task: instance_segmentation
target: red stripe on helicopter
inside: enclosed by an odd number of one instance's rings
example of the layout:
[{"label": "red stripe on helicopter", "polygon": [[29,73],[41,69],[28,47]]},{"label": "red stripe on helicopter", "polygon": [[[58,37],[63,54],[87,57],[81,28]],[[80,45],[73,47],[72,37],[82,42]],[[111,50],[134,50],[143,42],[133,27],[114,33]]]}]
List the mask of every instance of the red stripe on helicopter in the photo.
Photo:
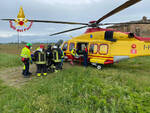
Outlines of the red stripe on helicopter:
[{"label": "red stripe on helicopter", "polygon": [[107,60],[103,63],[106,64],[113,64],[114,63],[113,60]]},{"label": "red stripe on helicopter", "polygon": [[116,31],[112,29],[108,29],[98,28],[88,28],[85,33],[85,34],[88,33],[100,31]]},{"label": "red stripe on helicopter", "polygon": [[[108,57],[100,56],[88,55],[89,56],[96,57],[107,58],[114,58],[112,57]],[[71,54],[66,54],[67,56],[71,56]]]},{"label": "red stripe on helicopter", "polygon": [[141,41],[150,41],[150,37],[141,37],[135,36],[135,38]]},{"label": "red stripe on helicopter", "polygon": [[[90,28],[86,30],[85,34],[88,33],[90,33],[100,31],[113,31],[122,33],[126,34],[129,34],[131,32],[123,32],[112,29],[108,29],[98,28]],[[150,41],[150,37],[142,37],[136,36],[134,33],[134,37],[138,40],[143,41]]]},{"label": "red stripe on helicopter", "polygon": [[89,56],[96,57],[107,58],[114,58],[112,57],[108,57],[100,56],[88,55]]},{"label": "red stripe on helicopter", "polygon": [[118,31],[114,29],[110,29],[98,28],[88,28],[85,33],[86,35],[86,33],[90,33],[100,31],[113,31],[122,33],[127,34],[131,33],[129,32],[124,32]]}]

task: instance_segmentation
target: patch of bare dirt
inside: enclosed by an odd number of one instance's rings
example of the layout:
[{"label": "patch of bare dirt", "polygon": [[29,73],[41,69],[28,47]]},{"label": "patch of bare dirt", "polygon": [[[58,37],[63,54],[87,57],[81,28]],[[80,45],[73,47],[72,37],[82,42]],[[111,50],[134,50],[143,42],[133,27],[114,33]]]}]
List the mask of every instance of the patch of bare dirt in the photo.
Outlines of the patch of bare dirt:
[{"label": "patch of bare dirt", "polygon": [[31,65],[30,68],[31,71],[33,75],[29,78],[24,78],[22,74],[22,71],[23,67],[19,66],[21,67],[9,68],[5,69],[0,71],[0,79],[3,80],[6,85],[12,86],[19,87],[23,85],[28,81],[32,80],[34,77],[36,69],[35,65]]},{"label": "patch of bare dirt", "polygon": [[[22,70],[23,68],[22,66],[18,67],[11,68],[7,68],[3,70],[0,70],[0,79],[4,81],[4,84],[15,87],[19,88],[20,87],[25,84],[31,80],[35,78],[37,78],[36,75],[36,65],[34,64],[32,65],[30,65],[30,72],[32,72],[32,74],[30,78],[24,78],[22,74]],[[68,63],[64,63],[63,69],[67,69],[71,67],[72,66]],[[49,73],[49,75],[51,74],[53,73]]]}]

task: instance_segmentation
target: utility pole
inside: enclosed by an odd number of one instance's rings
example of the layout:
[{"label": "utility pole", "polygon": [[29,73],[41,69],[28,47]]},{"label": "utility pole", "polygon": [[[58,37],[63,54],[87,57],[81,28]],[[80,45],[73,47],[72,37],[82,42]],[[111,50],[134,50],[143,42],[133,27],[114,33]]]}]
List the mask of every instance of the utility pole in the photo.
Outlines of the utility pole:
[{"label": "utility pole", "polygon": [[18,51],[19,49],[19,40],[20,36],[19,35],[19,31],[18,34]]}]

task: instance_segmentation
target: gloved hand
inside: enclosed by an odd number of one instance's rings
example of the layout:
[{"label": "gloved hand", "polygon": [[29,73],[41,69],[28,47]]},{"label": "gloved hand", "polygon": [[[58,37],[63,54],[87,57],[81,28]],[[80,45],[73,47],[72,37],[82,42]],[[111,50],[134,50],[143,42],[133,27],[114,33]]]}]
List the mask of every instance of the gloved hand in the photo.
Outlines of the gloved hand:
[{"label": "gloved hand", "polygon": [[25,60],[24,58],[21,59],[23,63]]},{"label": "gloved hand", "polygon": [[34,54],[31,54],[31,58],[34,57]]},{"label": "gloved hand", "polygon": [[33,62],[31,59],[30,63],[32,64]]}]

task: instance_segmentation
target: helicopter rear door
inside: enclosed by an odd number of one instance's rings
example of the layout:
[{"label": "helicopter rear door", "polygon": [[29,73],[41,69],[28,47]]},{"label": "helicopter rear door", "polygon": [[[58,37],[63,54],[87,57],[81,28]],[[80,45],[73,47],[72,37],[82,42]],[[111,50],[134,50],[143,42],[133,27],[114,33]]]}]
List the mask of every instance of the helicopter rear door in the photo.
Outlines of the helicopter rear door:
[{"label": "helicopter rear door", "polygon": [[107,56],[108,56],[109,49],[109,45],[107,44],[101,43],[103,44],[96,43],[92,43],[94,44],[90,44],[89,51],[90,62],[93,64],[105,64],[107,60],[109,60]]},{"label": "helicopter rear door", "polygon": [[91,45],[90,43],[89,51],[90,56],[91,55],[95,55],[93,56],[98,55],[107,55],[108,53],[109,48],[108,44],[103,44],[93,43]]},{"label": "helicopter rear door", "polygon": [[98,52],[98,44],[96,43],[91,43],[89,49],[89,55],[96,55]]}]

